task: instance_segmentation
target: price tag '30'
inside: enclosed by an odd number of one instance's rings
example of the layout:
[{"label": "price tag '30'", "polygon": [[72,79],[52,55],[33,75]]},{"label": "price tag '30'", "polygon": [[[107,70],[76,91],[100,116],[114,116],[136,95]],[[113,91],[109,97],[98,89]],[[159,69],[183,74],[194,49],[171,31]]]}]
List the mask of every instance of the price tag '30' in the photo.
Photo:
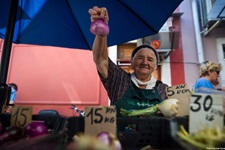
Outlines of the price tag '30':
[{"label": "price tag '30'", "polygon": [[190,107],[189,126],[189,133],[195,133],[198,131],[207,127],[213,128],[216,126],[218,126],[222,131],[224,123],[223,121],[224,117],[223,112],[223,98],[221,95],[211,94],[204,94],[196,93],[191,95],[190,103]]}]

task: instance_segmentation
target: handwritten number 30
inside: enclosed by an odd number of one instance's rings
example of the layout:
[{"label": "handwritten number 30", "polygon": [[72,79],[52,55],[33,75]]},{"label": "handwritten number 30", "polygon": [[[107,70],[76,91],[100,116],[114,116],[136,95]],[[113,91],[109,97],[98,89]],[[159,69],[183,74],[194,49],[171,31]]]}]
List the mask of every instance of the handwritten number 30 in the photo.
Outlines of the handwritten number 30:
[{"label": "handwritten number 30", "polygon": [[[204,100],[203,103],[203,107],[204,111],[208,111],[211,107],[213,102],[212,97],[209,95],[207,95]],[[197,107],[191,106],[191,108],[190,109],[194,112],[196,112],[200,110],[201,108],[201,103],[200,105],[199,100],[203,97],[200,95],[193,95],[191,96],[196,98],[194,102],[194,104],[197,104],[194,106],[198,106]],[[206,105],[208,101],[208,103],[210,104]]]}]

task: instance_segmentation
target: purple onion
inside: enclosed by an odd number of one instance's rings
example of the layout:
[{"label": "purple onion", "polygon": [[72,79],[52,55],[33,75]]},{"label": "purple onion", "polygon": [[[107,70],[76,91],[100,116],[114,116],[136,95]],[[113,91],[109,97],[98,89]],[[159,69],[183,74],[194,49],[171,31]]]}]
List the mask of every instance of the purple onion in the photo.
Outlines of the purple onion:
[{"label": "purple onion", "polygon": [[110,141],[109,136],[109,132],[102,132],[97,135],[98,140],[99,140],[106,145],[109,145],[110,143],[109,139]]},{"label": "purple onion", "polygon": [[100,20],[93,21],[90,26],[90,29],[91,33],[95,34],[96,35],[103,36],[103,37],[108,35],[109,33],[109,26],[105,23],[103,19],[98,19]]},{"label": "purple onion", "polygon": [[106,131],[104,131],[100,133],[97,135],[98,140],[102,142],[104,144],[110,147],[114,150],[122,150],[122,146],[120,142],[115,136],[115,135],[112,134]]},{"label": "purple onion", "polygon": [[25,134],[29,137],[36,137],[42,135],[44,135],[48,133],[48,129],[46,125],[44,123],[40,122],[32,122],[26,126],[25,129]]}]

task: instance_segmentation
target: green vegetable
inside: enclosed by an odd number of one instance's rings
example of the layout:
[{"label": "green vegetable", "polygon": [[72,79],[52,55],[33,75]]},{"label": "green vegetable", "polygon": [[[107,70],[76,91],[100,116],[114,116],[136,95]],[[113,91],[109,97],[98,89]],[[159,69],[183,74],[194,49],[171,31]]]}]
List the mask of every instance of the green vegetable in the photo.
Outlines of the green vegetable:
[{"label": "green vegetable", "polygon": [[225,134],[224,130],[222,130],[217,126],[216,126],[213,128],[206,127],[206,128],[197,132],[192,134],[188,134],[188,132],[184,129],[183,125],[180,125],[180,129],[177,133],[178,137],[182,140],[186,142],[199,149],[204,149],[204,150],[211,147],[219,147],[219,145],[225,141]]},{"label": "green vegetable", "polygon": [[159,110],[164,116],[169,117],[177,116],[175,115],[178,113],[179,101],[176,99],[168,99],[161,102],[162,103],[157,104],[154,106],[149,107],[144,109],[136,110],[131,110],[129,111],[122,108],[121,109],[120,111],[121,115],[126,116],[151,116],[155,115]]},{"label": "green vegetable", "polygon": [[147,116],[151,116],[155,114],[158,110],[157,105],[155,106],[149,107],[144,109],[138,110],[133,110],[129,111],[122,108],[121,109],[120,113],[124,116],[143,116],[141,115]]},{"label": "green vegetable", "polygon": [[204,144],[194,140],[190,138],[179,132],[176,134],[183,140],[198,148],[201,149],[206,149],[206,146]]}]

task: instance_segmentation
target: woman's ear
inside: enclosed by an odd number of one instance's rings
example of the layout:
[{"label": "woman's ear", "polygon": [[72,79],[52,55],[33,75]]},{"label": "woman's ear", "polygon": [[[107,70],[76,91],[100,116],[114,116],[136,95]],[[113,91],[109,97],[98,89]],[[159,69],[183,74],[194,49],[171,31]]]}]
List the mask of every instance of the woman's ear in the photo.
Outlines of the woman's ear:
[{"label": "woman's ear", "polygon": [[208,76],[209,75],[214,71],[210,69],[210,70],[207,71]]}]

